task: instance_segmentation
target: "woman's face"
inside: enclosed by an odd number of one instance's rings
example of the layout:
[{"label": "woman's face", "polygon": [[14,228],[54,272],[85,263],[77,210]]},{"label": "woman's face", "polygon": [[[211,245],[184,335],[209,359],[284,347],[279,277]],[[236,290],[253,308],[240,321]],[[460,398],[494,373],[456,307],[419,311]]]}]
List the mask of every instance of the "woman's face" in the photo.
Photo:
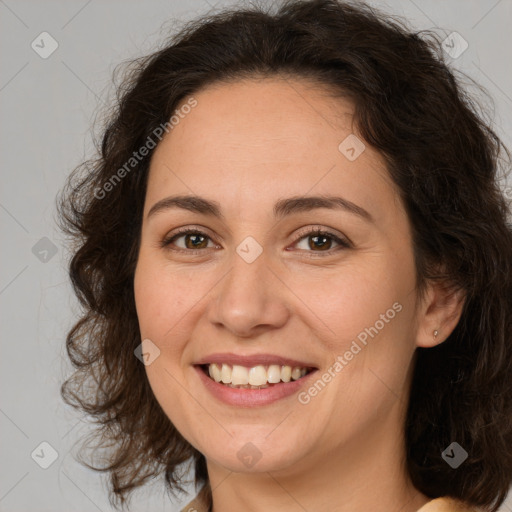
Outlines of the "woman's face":
[{"label": "woman's face", "polygon": [[[178,431],[212,463],[237,471],[292,471],[353,450],[367,450],[400,435],[412,359],[417,340],[415,274],[409,221],[385,168],[383,157],[367,145],[363,148],[352,123],[353,104],[348,100],[331,98],[326,91],[303,80],[264,79],[211,86],[194,95],[197,103],[162,140],[152,156],[144,213],[140,251],[134,283],[137,312],[147,361],[146,372],[156,398]],[[215,379],[240,382],[271,383],[262,389],[233,388]],[[200,364],[218,363],[214,378],[205,375]],[[170,201],[174,196],[186,196],[190,201]],[[302,368],[315,370],[298,379]]]}]

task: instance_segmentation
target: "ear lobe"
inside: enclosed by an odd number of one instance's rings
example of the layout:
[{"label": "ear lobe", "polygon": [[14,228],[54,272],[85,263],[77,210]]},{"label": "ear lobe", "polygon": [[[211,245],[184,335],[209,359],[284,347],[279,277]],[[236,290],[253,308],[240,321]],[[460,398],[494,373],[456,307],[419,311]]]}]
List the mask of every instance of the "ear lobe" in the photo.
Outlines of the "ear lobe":
[{"label": "ear lobe", "polygon": [[418,312],[417,323],[418,327],[416,337],[416,345],[419,347],[430,348],[439,344],[446,340],[456,327],[461,317],[465,301],[465,290],[456,288],[444,282],[431,282],[425,296],[421,307]]}]

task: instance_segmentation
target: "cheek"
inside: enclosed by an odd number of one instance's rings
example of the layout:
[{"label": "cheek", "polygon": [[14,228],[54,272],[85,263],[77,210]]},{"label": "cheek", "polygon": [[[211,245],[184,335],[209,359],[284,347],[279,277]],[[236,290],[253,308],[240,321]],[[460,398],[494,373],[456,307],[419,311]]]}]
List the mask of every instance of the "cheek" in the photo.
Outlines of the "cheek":
[{"label": "cheek", "polygon": [[331,362],[339,361],[335,383],[331,389],[332,395],[325,395],[326,404],[337,403],[342,394],[358,412],[360,419],[369,411],[389,406],[395,399],[394,393],[400,394],[404,387],[411,358],[414,352],[413,334],[414,312],[414,271],[413,262],[404,258],[398,262],[382,253],[368,258],[369,264],[334,274],[325,294],[314,293],[312,297],[317,301],[315,308],[322,323],[329,327],[328,335],[323,338],[323,346],[329,350]]},{"label": "cheek", "polygon": [[160,352],[156,358],[145,369],[151,387],[156,398],[171,421],[176,424],[184,423],[183,415],[186,410],[186,395],[176,379],[184,380],[180,373],[180,363],[187,337],[179,330],[183,328],[182,323],[188,318],[186,314],[190,307],[187,302],[187,296],[186,284],[166,269],[164,264],[156,258],[141,250],[134,277],[134,294],[139,325],[142,340],[150,339]]},{"label": "cheek", "polygon": [[134,278],[134,292],[138,319],[142,338],[150,338],[154,343],[162,348],[178,347],[182,344],[180,340],[186,340],[197,320],[209,290],[213,287],[214,280],[209,277],[207,272],[202,273],[181,268],[172,267],[162,258],[148,252],[141,251]]},{"label": "cheek", "polygon": [[175,321],[175,317],[179,316],[182,306],[182,293],[177,288],[177,283],[170,276],[165,274],[161,266],[141,252],[134,277],[134,292],[138,319],[142,338],[149,338],[157,344],[161,343],[166,331],[170,330]]},{"label": "cheek", "polygon": [[[165,262],[151,251],[142,248],[138,260],[134,278],[134,292],[138,316],[141,325],[147,320],[159,322],[165,318],[161,315],[165,311],[167,312],[166,317],[169,318],[179,305],[180,299],[183,296],[178,289],[180,283],[166,267]],[[171,302],[175,307],[170,307]]]},{"label": "cheek", "polygon": [[[352,340],[362,333],[360,338],[364,339],[365,330],[377,324],[379,331],[389,330],[388,326],[399,316],[393,306],[401,297],[400,287],[389,275],[389,271],[381,260],[380,264],[374,264],[358,268],[341,268],[327,275],[318,276],[314,279],[302,277],[295,282],[295,289],[304,306],[315,313],[316,322],[321,332],[325,332],[324,340],[329,340],[329,348],[337,353],[341,350],[347,350]],[[382,315],[386,316],[384,320],[380,319]]]}]

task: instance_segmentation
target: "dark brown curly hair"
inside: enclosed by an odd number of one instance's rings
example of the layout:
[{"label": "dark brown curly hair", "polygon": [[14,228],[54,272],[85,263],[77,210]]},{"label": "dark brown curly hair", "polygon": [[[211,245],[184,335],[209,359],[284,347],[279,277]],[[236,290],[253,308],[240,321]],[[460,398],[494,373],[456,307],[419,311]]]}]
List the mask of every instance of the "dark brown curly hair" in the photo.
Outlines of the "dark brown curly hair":
[{"label": "dark brown curly hair", "polygon": [[[355,121],[363,139],[385,157],[389,174],[397,186],[411,222],[419,297],[429,280],[443,280],[466,295],[461,320],[447,340],[434,348],[418,348],[405,427],[408,472],[415,487],[428,497],[450,496],[494,512],[502,505],[512,481],[512,232],[509,220],[510,207],[500,187],[501,172],[510,165],[510,155],[463,85],[461,73],[450,69],[444,60],[440,36],[433,32],[412,32],[403,22],[364,5],[332,0],[291,1],[272,7],[235,8],[188,22],[159,51],[131,62],[117,87],[117,100],[104,125],[97,158],[85,162],[74,171],[57,200],[61,225],[74,242],[69,274],[83,314],[67,336],[67,352],[76,370],[61,386],[64,402],[91,415],[98,425],[92,436],[98,448],[106,449],[105,463],[96,466],[80,461],[91,469],[110,473],[110,503],[118,509],[127,505],[132,491],[165,470],[166,489],[173,494],[182,489],[187,466],[194,466],[196,487],[208,482],[205,457],[188,443],[174,427],[153,395],[143,366],[133,353],[141,342],[133,286],[151,150],[114,184],[112,178],[159,127],[166,124],[182,100],[212,83],[261,76],[305,77],[355,102]],[[441,452],[455,440],[470,454],[456,471],[442,459]]]}]

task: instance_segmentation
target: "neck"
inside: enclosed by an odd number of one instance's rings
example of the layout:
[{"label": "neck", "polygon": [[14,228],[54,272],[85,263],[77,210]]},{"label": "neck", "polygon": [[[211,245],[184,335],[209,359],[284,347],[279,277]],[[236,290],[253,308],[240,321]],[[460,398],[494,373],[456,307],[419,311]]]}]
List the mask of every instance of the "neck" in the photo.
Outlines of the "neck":
[{"label": "neck", "polygon": [[360,432],[348,443],[327,450],[284,470],[254,473],[235,473],[211,461],[207,462],[209,478],[212,490],[213,504],[212,512],[223,512],[229,510],[244,510],[250,512],[275,512],[283,510],[313,512],[327,510],[334,512],[366,512],[370,510],[384,510],[406,512],[417,512],[429,499],[414,488],[407,474],[404,464],[405,448],[403,444],[403,432],[396,428],[396,418],[388,417],[387,425],[381,425],[379,429],[373,427]]}]

